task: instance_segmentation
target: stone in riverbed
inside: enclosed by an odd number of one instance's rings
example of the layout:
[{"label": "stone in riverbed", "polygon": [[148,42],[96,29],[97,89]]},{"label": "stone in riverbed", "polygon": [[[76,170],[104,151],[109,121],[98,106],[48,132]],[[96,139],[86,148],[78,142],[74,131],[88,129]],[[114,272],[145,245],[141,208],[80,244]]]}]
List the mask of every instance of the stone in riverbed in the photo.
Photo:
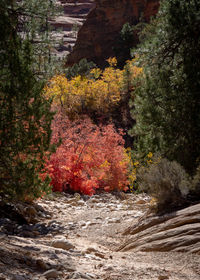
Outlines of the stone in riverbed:
[{"label": "stone in riverbed", "polygon": [[147,203],[144,199],[140,199],[136,201],[135,204],[140,205],[146,204]]},{"label": "stone in riverbed", "polygon": [[68,279],[83,279],[92,280],[95,278],[88,276],[90,275],[85,274],[81,272],[73,272],[73,273],[69,275]]},{"label": "stone in riverbed", "polygon": [[74,249],[75,247],[74,245],[67,241],[67,239],[63,238],[61,239],[56,239],[52,241],[51,246],[55,248],[61,248],[59,249],[67,250]]},{"label": "stone in riverbed", "polygon": [[12,280],[25,280],[26,278],[24,276],[20,275],[13,275]]},{"label": "stone in riverbed", "polygon": [[45,263],[42,259],[38,259],[37,261],[36,259],[36,263],[37,267],[43,270],[48,270],[49,269],[49,265]]},{"label": "stone in riverbed", "polygon": [[43,274],[43,275],[46,279],[55,278],[59,277],[61,273],[54,269],[50,269],[52,270],[49,270],[44,273]]}]

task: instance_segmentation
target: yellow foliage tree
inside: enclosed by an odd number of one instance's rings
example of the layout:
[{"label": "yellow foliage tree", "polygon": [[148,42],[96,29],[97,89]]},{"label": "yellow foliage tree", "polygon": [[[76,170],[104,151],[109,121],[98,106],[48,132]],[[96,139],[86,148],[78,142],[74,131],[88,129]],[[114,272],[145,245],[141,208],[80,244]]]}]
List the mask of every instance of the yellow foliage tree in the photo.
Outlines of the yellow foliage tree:
[{"label": "yellow foliage tree", "polygon": [[[123,77],[124,70],[120,70],[116,68],[117,62],[116,58],[109,58],[108,60],[109,66],[103,71],[97,68],[91,70],[89,77],[83,77],[79,76],[72,78],[74,79],[69,80],[63,75],[57,75],[52,78],[49,82],[44,89],[45,94],[49,97],[54,97],[54,103],[62,106],[66,113],[69,117],[74,118],[77,116],[86,112],[96,112],[100,114],[106,114],[118,105],[120,101],[122,96],[123,81]],[[132,62],[128,62],[130,66],[131,75],[134,76],[138,75],[142,70],[136,66],[132,66]]]}]

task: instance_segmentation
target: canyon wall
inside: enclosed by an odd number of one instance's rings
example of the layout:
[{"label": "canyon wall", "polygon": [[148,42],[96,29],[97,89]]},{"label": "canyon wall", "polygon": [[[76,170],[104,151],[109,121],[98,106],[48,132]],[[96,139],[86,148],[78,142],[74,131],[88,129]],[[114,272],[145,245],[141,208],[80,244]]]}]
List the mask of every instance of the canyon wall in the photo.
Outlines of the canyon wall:
[{"label": "canyon wall", "polygon": [[61,6],[63,11],[62,15],[57,17],[50,22],[53,28],[52,32],[55,39],[61,43],[58,43],[54,52],[56,56],[63,57],[70,53],[76,41],[77,34],[77,30],[82,26],[88,14],[95,6],[95,0],[57,0],[57,4]]},{"label": "canyon wall", "polygon": [[157,13],[159,5],[159,0],[96,0],[96,7],[91,10],[87,17],[86,21],[80,29],[78,33],[78,37],[75,45],[71,53],[69,54],[66,65],[70,66],[78,62],[81,58],[86,58],[90,61],[94,61],[98,66],[104,66],[105,60],[109,57],[114,55],[113,51],[113,47],[118,38],[123,25],[128,22],[132,25],[136,25],[141,17],[143,17],[144,21],[148,22],[151,16],[155,15]]}]

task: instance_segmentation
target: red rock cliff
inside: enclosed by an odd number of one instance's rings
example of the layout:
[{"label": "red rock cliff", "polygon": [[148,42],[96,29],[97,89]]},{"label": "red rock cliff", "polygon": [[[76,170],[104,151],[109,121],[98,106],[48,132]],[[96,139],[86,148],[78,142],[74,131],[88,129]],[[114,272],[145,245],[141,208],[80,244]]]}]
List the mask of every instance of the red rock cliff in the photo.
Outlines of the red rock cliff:
[{"label": "red rock cliff", "polygon": [[157,13],[159,5],[159,0],[96,0],[96,6],[88,15],[86,20],[84,24],[79,31],[77,40],[72,52],[68,55],[67,66],[70,66],[78,62],[81,58],[86,58],[95,62],[101,67],[106,59],[114,54],[112,48],[118,37],[121,29],[123,25],[127,22],[133,25],[137,24],[139,22],[139,18],[143,15],[143,18],[148,22],[151,16],[155,15]]}]

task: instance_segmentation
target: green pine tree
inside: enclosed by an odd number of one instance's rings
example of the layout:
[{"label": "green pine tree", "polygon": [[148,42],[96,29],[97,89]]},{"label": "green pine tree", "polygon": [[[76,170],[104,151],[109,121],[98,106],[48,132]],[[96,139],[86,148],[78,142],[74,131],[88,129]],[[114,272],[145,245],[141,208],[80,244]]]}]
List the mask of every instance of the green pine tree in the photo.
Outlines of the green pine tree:
[{"label": "green pine tree", "polygon": [[[44,167],[44,162],[46,154],[50,147],[50,139],[51,133],[50,126],[53,115],[50,111],[51,102],[42,96],[42,90],[44,85],[46,73],[44,73],[46,61],[48,61],[49,53],[46,53],[45,48],[47,41],[47,36],[42,47],[42,36],[38,33],[42,23],[40,5],[44,10],[50,7],[46,4],[50,1],[26,1],[2,0],[0,4],[0,55],[0,158],[0,195],[5,199],[32,199],[49,190],[49,179],[42,180],[40,176]],[[40,59],[41,55],[43,60],[41,65]],[[35,9],[30,9],[32,4]]]},{"label": "green pine tree", "polygon": [[137,149],[141,156],[150,152],[155,152],[159,151],[164,156],[172,160],[176,160],[192,173],[197,165],[200,155],[200,27],[200,0],[191,0],[187,1],[175,0],[163,1],[160,4],[160,9],[158,14],[151,24],[146,27],[141,35],[143,41],[139,48],[135,51],[139,54],[141,64],[144,70],[144,74],[140,81],[140,85],[135,92],[134,105],[132,112],[133,117],[137,122],[131,132],[135,137],[137,144]]},{"label": "green pine tree", "polygon": [[125,23],[122,28],[120,32],[119,38],[116,43],[116,44],[113,49],[118,62],[117,66],[121,69],[125,66],[127,59],[128,61],[131,57],[131,55],[130,51],[136,42],[136,39],[134,35],[133,28],[129,23]]},{"label": "green pine tree", "polygon": [[96,64],[91,61],[87,61],[87,59],[83,58],[85,59],[82,59],[76,64],[66,69],[65,72],[67,79],[71,79],[79,75],[83,77],[84,76],[88,76],[93,68],[96,68]]}]

